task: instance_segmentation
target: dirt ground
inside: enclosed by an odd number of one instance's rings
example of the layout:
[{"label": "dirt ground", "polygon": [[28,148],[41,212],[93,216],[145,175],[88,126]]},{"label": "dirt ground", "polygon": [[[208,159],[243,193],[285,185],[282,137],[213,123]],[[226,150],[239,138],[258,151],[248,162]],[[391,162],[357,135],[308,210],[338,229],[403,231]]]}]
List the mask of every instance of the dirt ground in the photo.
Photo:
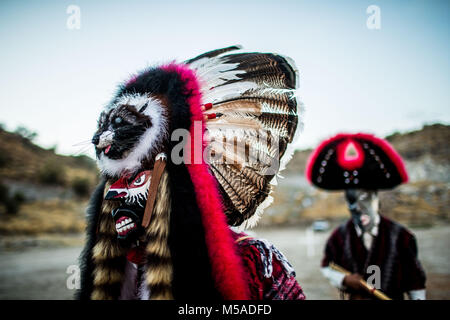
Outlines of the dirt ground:
[{"label": "dirt ground", "polygon": [[[307,299],[319,300],[328,299],[339,299],[338,290],[333,288],[323,276],[320,272],[320,264],[322,257],[323,251],[326,241],[330,234],[331,230],[325,232],[315,233],[305,228],[297,228],[291,227],[280,229],[262,229],[255,232],[258,237],[267,239],[273,243],[278,249],[284,253],[296,270],[297,278],[306,295]],[[427,229],[412,229],[417,239],[419,250],[419,258],[425,270],[427,277],[427,299],[450,299],[450,226],[440,226]]]},{"label": "dirt ground", "polygon": [[[44,248],[38,241],[34,247],[10,246],[0,248],[0,299],[73,299],[74,290],[68,289],[67,282],[69,275],[67,271],[70,265],[76,265],[78,256],[81,250],[80,242],[83,236],[79,236],[79,241],[72,241],[72,246],[57,247],[46,244]],[[304,227],[291,227],[287,228],[265,229],[257,229],[253,232],[257,237],[264,238],[270,241],[286,255],[293,265],[297,273],[297,278],[304,290],[307,299],[339,299],[338,291],[330,286],[320,273],[320,262],[324,245],[331,231],[315,233]],[[412,229],[417,236],[419,247],[419,257],[427,274],[427,299],[450,299],[450,226],[441,226],[428,229]]]}]

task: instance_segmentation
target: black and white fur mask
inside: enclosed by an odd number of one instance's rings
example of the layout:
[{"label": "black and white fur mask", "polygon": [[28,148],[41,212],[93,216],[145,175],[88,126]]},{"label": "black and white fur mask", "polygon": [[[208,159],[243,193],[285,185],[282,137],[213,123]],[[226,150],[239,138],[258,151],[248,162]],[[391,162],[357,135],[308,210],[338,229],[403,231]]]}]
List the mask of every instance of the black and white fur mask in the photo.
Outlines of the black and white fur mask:
[{"label": "black and white fur mask", "polygon": [[142,94],[124,94],[111,104],[102,112],[98,121],[98,128],[92,140],[95,147],[98,165],[103,174],[112,177],[118,177],[126,173],[134,172],[142,167],[143,162],[153,160],[155,155],[160,152],[167,138],[168,127],[167,114],[167,110],[160,100],[150,96]]},{"label": "black and white fur mask", "polygon": [[360,227],[363,232],[370,231],[374,227],[376,218],[378,214],[379,206],[379,200],[378,196],[377,191],[372,190],[352,189],[347,189],[345,193],[347,204],[351,214],[354,224]]}]

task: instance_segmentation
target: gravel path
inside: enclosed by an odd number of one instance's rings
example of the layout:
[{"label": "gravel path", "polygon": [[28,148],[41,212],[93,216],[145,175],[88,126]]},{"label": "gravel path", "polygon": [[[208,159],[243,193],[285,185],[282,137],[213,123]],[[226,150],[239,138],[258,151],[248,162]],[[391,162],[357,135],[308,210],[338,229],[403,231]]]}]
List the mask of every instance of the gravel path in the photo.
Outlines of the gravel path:
[{"label": "gravel path", "polygon": [[[318,300],[327,299],[339,299],[338,291],[332,287],[320,272],[320,264],[322,257],[324,247],[331,231],[320,233],[314,233],[307,229],[290,227],[283,229],[267,229],[255,230],[258,237],[267,239],[273,243],[276,247],[286,255],[296,270],[298,281],[302,287],[306,295],[307,299],[314,299]],[[427,299],[450,299],[450,226],[440,226],[429,229],[424,229],[412,230],[416,236],[419,249],[419,258],[425,270],[427,277]]]},{"label": "gravel path", "polygon": [[69,290],[66,285],[67,279],[70,275],[66,273],[67,269],[70,265],[76,265],[81,248],[79,247],[69,247],[67,248],[27,249],[21,252],[0,252],[0,299],[73,299],[74,290]]}]

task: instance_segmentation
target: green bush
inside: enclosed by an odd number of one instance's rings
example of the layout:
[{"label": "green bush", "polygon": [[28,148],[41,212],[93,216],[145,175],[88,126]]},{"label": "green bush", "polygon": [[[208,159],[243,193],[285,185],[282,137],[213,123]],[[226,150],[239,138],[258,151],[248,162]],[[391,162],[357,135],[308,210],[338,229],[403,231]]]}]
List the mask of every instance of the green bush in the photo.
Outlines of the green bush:
[{"label": "green bush", "polygon": [[39,172],[38,179],[40,183],[51,185],[65,185],[65,172],[63,167],[54,162],[50,162],[52,163],[47,163],[43,166]]},{"label": "green bush", "polygon": [[8,164],[9,158],[9,157],[6,153],[2,152],[4,150],[0,150],[0,168],[4,167]]},{"label": "green bush", "polygon": [[5,203],[6,213],[11,214],[17,214],[20,208],[21,205],[22,204],[13,200],[15,199],[11,198]]},{"label": "green bush", "polygon": [[14,194],[14,195],[12,199],[16,202],[21,204],[25,202],[26,201],[26,197],[25,196],[22,192],[18,191]]},{"label": "green bush", "polygon": [[35,140],[38,135],[36,132],[30,130],[23,126],[18,126],[14,132],[15,133],[30,141],[31,141]]},{"label": "green bush", "polygon": [[25,195],[21,192],[19,191],[15,193],[12,197],[9,195],[9,189],[6,185],[2,184],[0,184],[0,204],[3,205],[7,214],[15,214],[19,212],[20,208],[20,207],[26,200]]},{"label": "green bush", "polygon": [[6,202],[9,197],[9,188],[5,185],[2,183],[0,183],[0,203],[3,204]]},{"label": "green bush", "polygon": [[72,188],[76,195],[80,197],[86,197],[89,195],[91,187],[90,184],[89,180],[85,178],[77,178],[73,181],[72,186]]}]

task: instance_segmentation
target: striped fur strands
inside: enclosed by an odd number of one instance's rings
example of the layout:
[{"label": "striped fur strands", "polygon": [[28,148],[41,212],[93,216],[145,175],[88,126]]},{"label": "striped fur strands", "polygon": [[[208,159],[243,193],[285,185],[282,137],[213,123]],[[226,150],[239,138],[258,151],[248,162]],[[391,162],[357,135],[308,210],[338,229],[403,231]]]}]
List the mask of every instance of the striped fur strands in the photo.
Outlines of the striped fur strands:
[{"label": "striped fur strands", "polygon": [[[167,173],[165,172],[161,178],[151,221],[145,233],[146,245],[145,249],[146,259],[144,278],[144,283],[150,293],[150,300],[169,300],[173,299],[171,288],[172,274],[171,256],[168,242],[170,211],[171,207]],[[92,259],[95,266],[93,273],[93,290],[90,299],[97,300],[108,300],[117,299],[120,294],[125,268],[127,248],[121,246],[118,241],[114,223],[111,212],[114,208],[118,207],[120,203],[104,199],[99,219],[97,241],[92,250]],[[105,191],[109,189],[110,183],[106,183]]]},{"label": "striped fur strands", "polygon": [[[111,300],[115,299],[119,296],[123,277],[126,260],[126,249],[119,244],[111,211],[120,205],[118,202],[110,200],[104,200],[102,204],[98,222],[98,227],[97,240],[92,251],[92,259],[94,264],[93,277],[93,288],[91,296],[91,300]],[[113,181],[108,181],[105,186],[104,195]]]},{"label": "striped fur strands", "polygon": [[171,199],[168,175],[166,170],[162,175],[158,188],[158,192],[150,223],[146,231],[146,261],[145,283],[149,290],[151,300],[172,300],[173,298],[171,285],[173,276],[173,270],[170,250],[168,242]]}]

